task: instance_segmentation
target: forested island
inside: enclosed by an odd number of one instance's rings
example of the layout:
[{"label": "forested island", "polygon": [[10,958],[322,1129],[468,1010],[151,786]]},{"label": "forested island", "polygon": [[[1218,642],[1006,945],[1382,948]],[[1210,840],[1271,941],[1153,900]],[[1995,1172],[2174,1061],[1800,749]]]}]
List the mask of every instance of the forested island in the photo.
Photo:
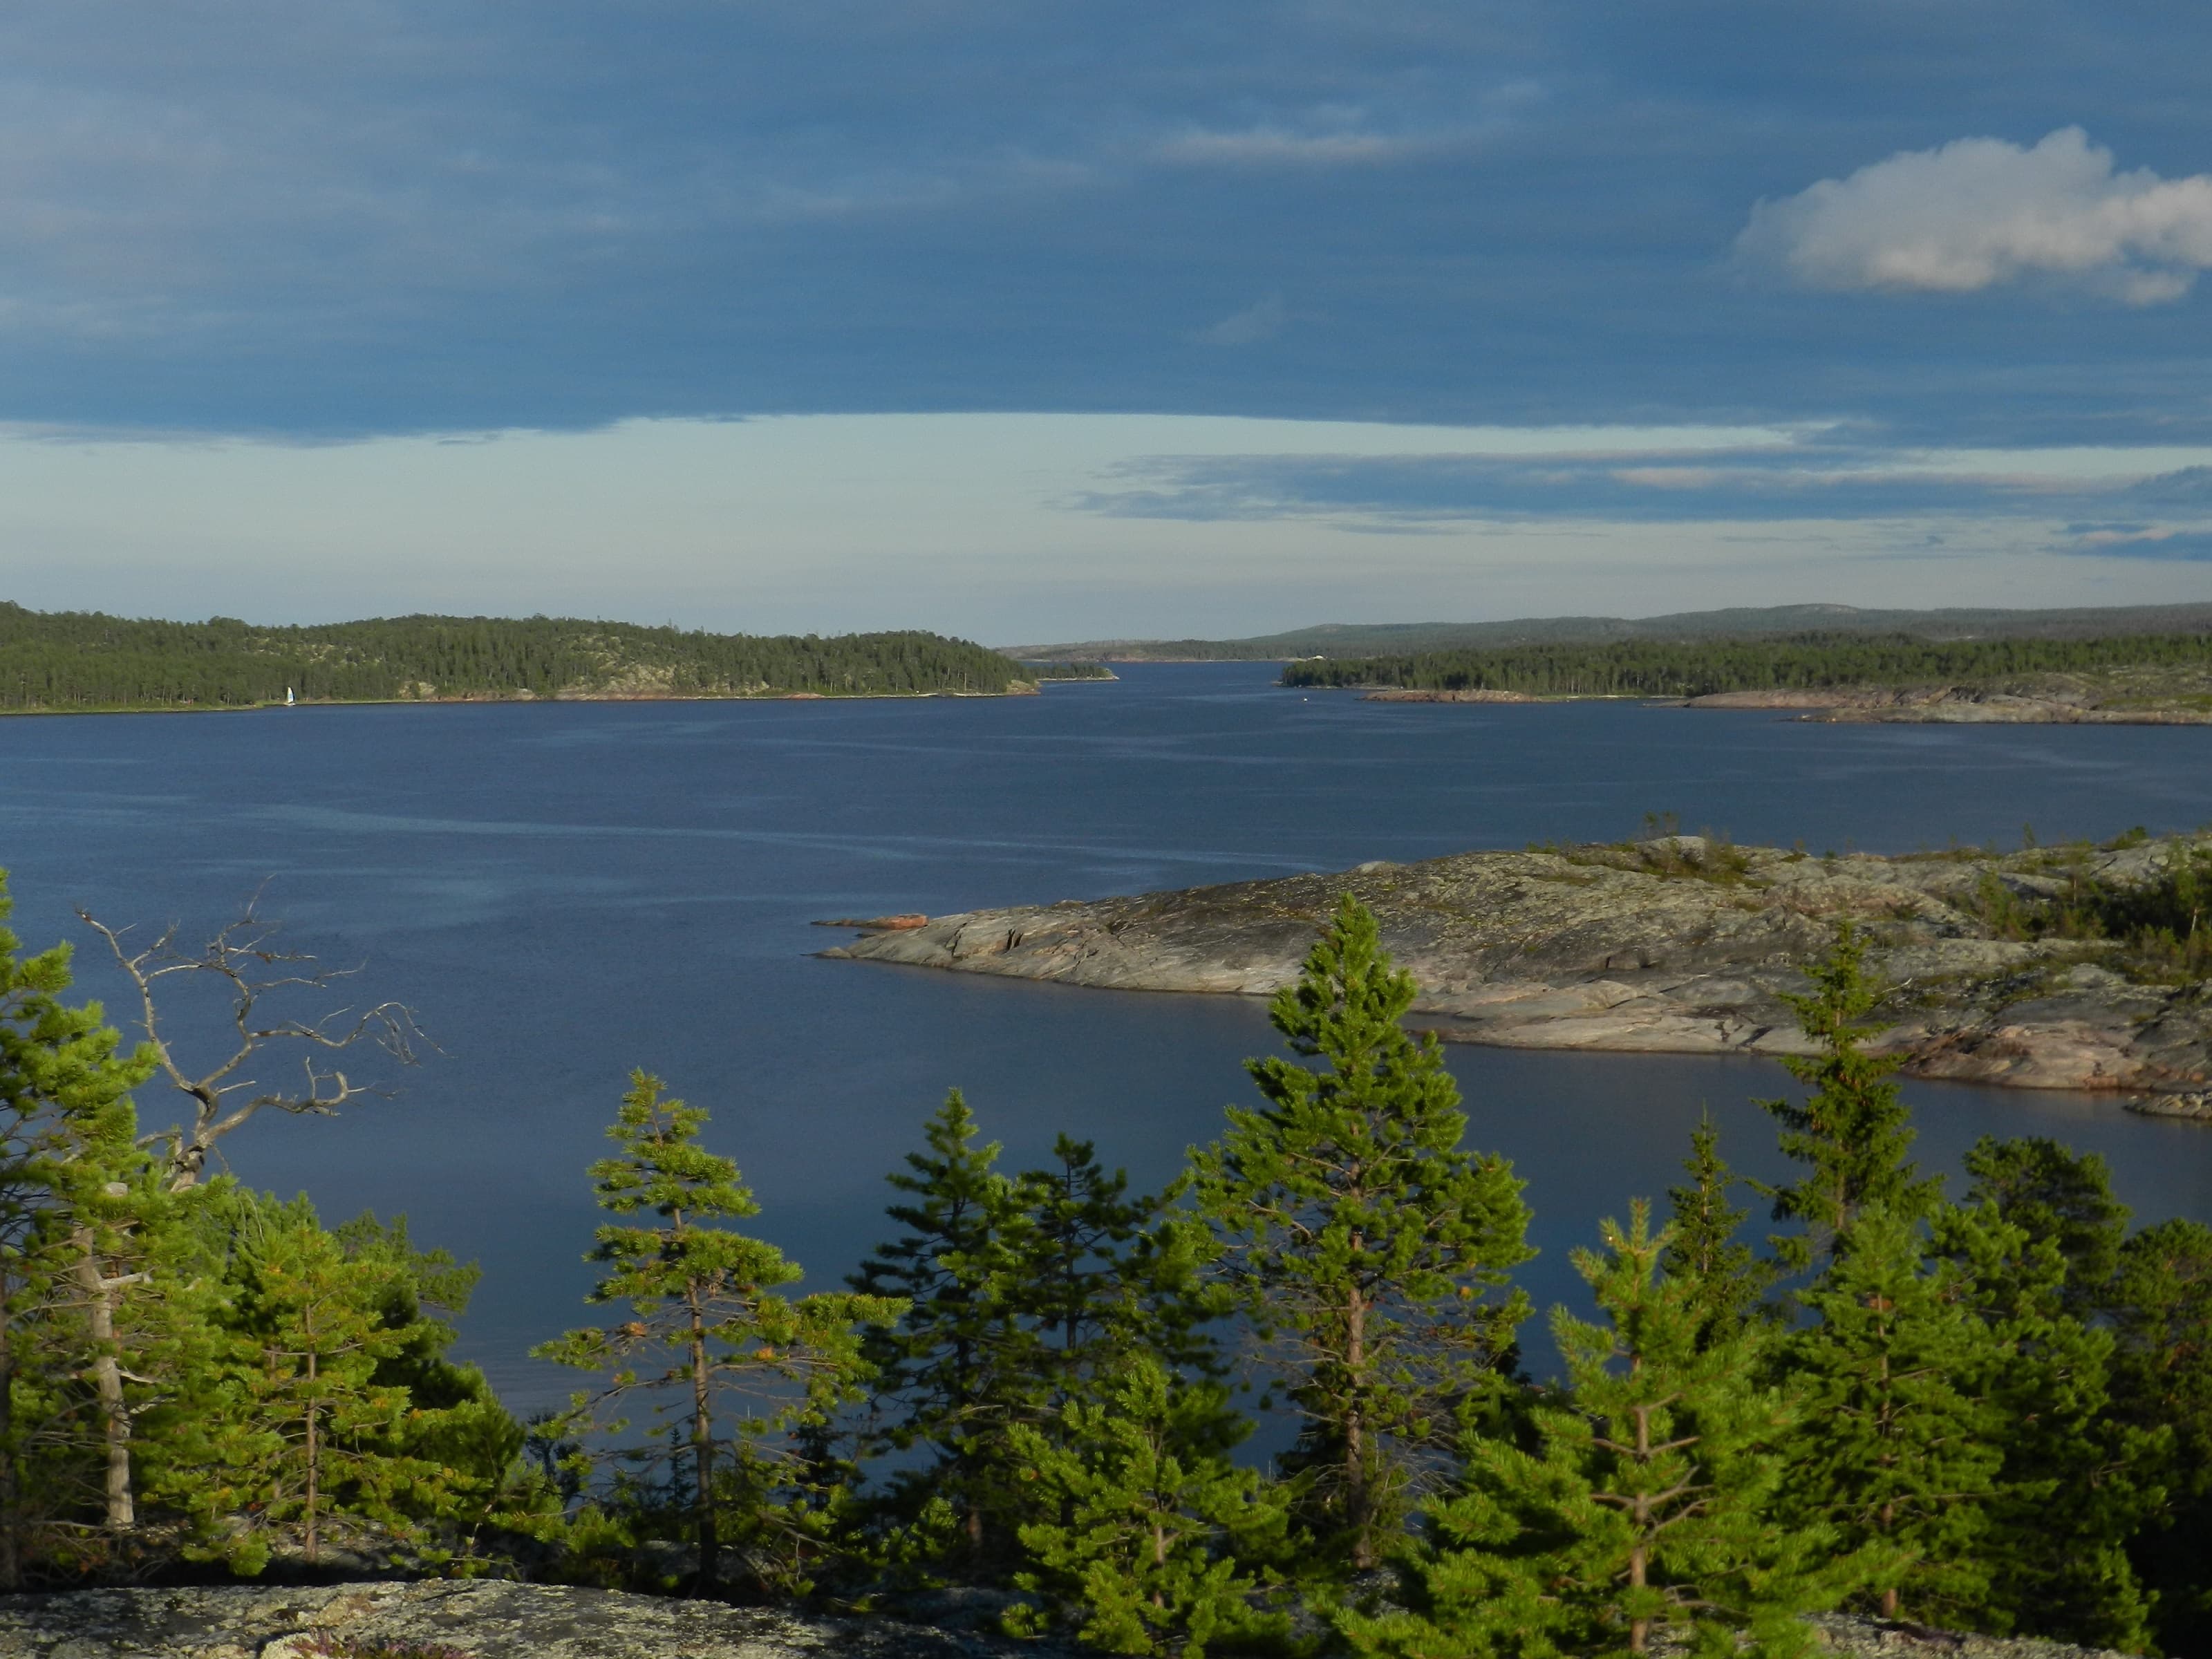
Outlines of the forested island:
[{"label": "forested island", "polygon": [[[1574,1255],[1590,1305],[1548,1314],[1561,1374],[1528,1362],[1528,1206],[1510,1163],[1477,1146],[1436,1042],[1405,1027],[1422,993],[1348,894],[1325,913],[1270,1009],[1285,1050],[1248,1061],[1249,1086],[1165,1192],[1135,1193],[1097,1142],[1066,1133],[1041,1168],[1010,1170],[957,1091],[917,1123],[876,1244],[842,1288],[800,1287],[801,1267],[745,1227],[778,1197],[750,1190],[708,1111],[634,1071],[587,1180],[604,1212],[576,1328],[534,1350],[580,1379],[568,1409],[519,1423],[450,1347],[476,1272],[374,1215],[337,1225],[215,1170],[216,1146],[264,1112],[358,1109],[361,1086],[312,1066],[296,1095],[239,1091],[240,1067],[370,1042],[405,1061],[413,1016],[395,1006],[275,1024],[253,1012],[261,992],[330,984],[250,915],[204,945],[88,923],[143,997],[135,1043],[73,997],[68,950],[0,952],[0,1589],[199,1583],[204,1586],[0,1599],[0,1654],[319,1654],[331,1659],[503,1659],[506,1654],[859,1654],[881,1659],[1004,1652],[882,1623],[805,1624],[797,1614],[951,1619],[1006,1641],[1175,1658],[1438,1659],[1686,1653],[1793,1659],[1817,1651],[2021,1653],[1931,1631],[2045,1637],[2125,1652],[2203,1653],[2212,1622],[2212,1228],[2127,1212],[2101,1160],[2045,1138],[1984,1139],[1956,1194],[1915,1166],[1911,1115],[1867,1035],[1886,986],[1858,927],[1832,920],[1796,960],[1795,1088],[1766,1103],[1791,1173],[1767,1186],[1735,1178],[1710,1120],[1645,1190],[1595,1198],[1611,1214]],[[205,1076],[184,1068],[156,1012],[178,971],[228,987],[238,1060]],[[1297,1430],[1277,1456],[1239,1459],[1261,1395]],[[681,1595],[693,1611],[632,1615],[564,1586]],[[263,1595],[220,1587],[230,1579],[308,1583]]]},{"label": "forested island", "polygon": [[94,612],[41,613],[0,601],[0,710],[33,712],[248,708],[281,702],[441,702],[506,699],[1001,695],[1034,690],[1041,678],[1110,678],[1091,665],[1024,665],[975,644],[916,630],[822,636],[727,635],[597,621],[416,616],[320,625],[263,627],[222,617],[196,623],[121,618]]},{"label": "forested island", "polygon": [[1709,705],[1822,708],[1858,719],[2034,719],[2192,723],[2212,720],[2212,632],[2158,632],[2086,637],[2018,636],[1938,640],[1914,635],[1806,632],[1779,637],[1547,643],[1287,663],[1281,681],[1292,687],[1352,687],[1439,700],[1625,696],[1668,699]]}]

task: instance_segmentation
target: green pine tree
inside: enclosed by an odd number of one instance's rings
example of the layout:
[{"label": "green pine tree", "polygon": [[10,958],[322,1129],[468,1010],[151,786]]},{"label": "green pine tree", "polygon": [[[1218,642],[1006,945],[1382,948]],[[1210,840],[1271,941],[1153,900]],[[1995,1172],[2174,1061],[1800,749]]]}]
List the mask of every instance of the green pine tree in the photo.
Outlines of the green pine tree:
[{"label": "green pine tree", "polygon": [[1753,1182],[1753,1188],[1773,1200],[1773,1219],[1798,1224],[1802,1232],[1772,1241],[1785,1266],[1799,1272],[1830,1256],[1863,1208],[1879,1204],[1899,1217],[1923,1217],[1938,1200],[1941,1177],[1921,1179],[1906,1158],[1916,1135],[1893,1078],[1896,1059],[1869,1054],[1862,1045],[1866,1019],[1881,994],[1864,963],[1869,939],[1847,921],[1839,924],[1832,949],[1807,970],[1810,992],[1784,997],[1817,1048],[1814,1054],[1782,1056],[1783,1066],[1811,1091],[1802,1103],[1782,1098],[1758,1102],[1782,1125],[1781,1150],[1808,1167],[1803,1177],[1785,1187]]},{"label": "green pine tree", "polygon": [[380,1316],[395,1272],[384,1263],[349,1260],[338,1241],[310,1223],[297,1220],[270,1228],[252,1249],[248,1293],[238,1312],[245,1333],[234,1339],[232,1411],[203,1432],[210,1457],[196,1470],[172,1462],[167,1496],[196,1510],[205,1554],[220,1555],[242,1573],[257,1574],[270,1557],[272,1530],[296,1522],[305,1563],[315,1567],[333,1521],[343,1516],[370,1521],[402,1537],[410,1533],[406,1499],[434,1510],[448,1474],[437,1462],[392,1449],[412,1406],[405,1389],[376,1382],[377,1366],[400,1352],[408,1338]]},{"label": "green pine tree", "polygon": [[588,1259],[608,1269],[586,1297],[592,1304],[626,1304],[630,1316],[611,1325],[577,1329],[533,1351],[534,1356],[608,1376],[601,1389],[576,1395],[568,1426],[617,1436],[629,1425],[603,1414],[637,1394],[653,1398],[655,1421],[671,1424],[671,1436],[627,1451],[632,1464],[676,1463],[690,1479],[681,1505],[698,1554],[694,1590],[712,1595],[721,1583],[720,1550],[726,1505],[746,1531],[768,1524],[780,1499],[779,1475],[798,1473],[793,1432],[857,1399],[868,1374],[858,1329],[896,1320],[903,1304],[884,1297],[833,1291],[793,1299],[778,1292],[803,1275],[775,1246],[721,1224],[760,1212],[734,1162],[696,1144],[708,1114],[664,1096],[661,1080],[638,1070],[608,1135],[621,1151],[590,1168],[600,1207],[620,1218],[652,1214],[659,1225],[602,1224]]},{"label": "green pine tree", "polygon": [[1737,1237],[1749,1210],[1731,1203],[1731,1190],[1737,1180],[1718,1152],[1718,1130],[1708,1112],[1693,1132],[1692,1152],[1684,1165],[1691,1182],[1668,1188],[1672,1216],[1662,1267],[1670,1280],[1694,1285],[1698,1306],[1698,1340],[1702,1344],[1725,1343],[1740,1331],[1771,1285],[1773,1268]]},{"label": "green pine tree", "polygon": [[1057,1136],[1052,1166],[1016,1176],[1013,1194],[1019,1218],[1006,1230],[1008,1269],[1024,1318],[1043,1347],[1056,1382],[1048,1420],[1055,1420],[1067,1400],[1089,1395],[1102,1379],[1116,1376],[1131,1353],[1148,1350],[1177,1371],[1217,1376],[1221,1369],[1218,1343],[1206,1326],[1228,1310],[1225,1300],[1203,1274],[1206,1238],[1186,1214],[1170,1207],[1179,1188],[1158,1197],[1129,1194],[1125,1171],[1107,1172],[1097,1159],[1094,1144]]},{"label": "green pine tree", "polygon": [[2061,1298],[2064,1310],[2079,1320],[2091,1321],[2108,1314],[2112,1281],[2118,1272],[2130,1212],[2112,1192],[2109,1166],[2098,1153],[2082,1154],[2043,1136],[1999,1140],[1985,1135],[1967,1153],[1964,1164],[1972,1180],[1966,1202],[1989,1206],[2002,1220],[2021,1228],[2031,1240],[2051,1243],[2063,1261],[2064,1279]]},{"label": "green pine tree", "polygon": [[1984,1392],[2002,1354],[1996,1339],[1973,1310],[1961,1271],[1947,1261],[1929,1261],[1917,1222],[1876,1202],[1853,1217],[1849,1248],[1802,1298],[1820,1322],[1794,1335],[1782,1358],[1787,1375],[1804,1389],[1806,1413],[1785,1491],[1785,1510],[1802,1523],[1832,1526],[1844,1548],[1885,1554],[1870,1589],[1884,1618],[1906,1611],[1928,1622],[1986,1601],[1991,1565],[1984,1553],[2003,1455],[1996,1441],[2002,1414]]},{"label": "green pine tree", "polygon": [[1254,1596],[1267,1581],[1249,1565],[1279,1559],[1287,1545],[1286,1495],[1253,1470],[1231,1464],[1220,1431],[1226,1404],[1219,1384],[1182,1382],[1150,1357],[1138,1357],[1094,1401],[1070,1400],[1054,1435],[1021,1424],[1012,1433],[1042,1506],[1055,1518],[1024,1524],[1019,1536],[1033,1565],[1016,1577],[1017,1586],[1042,1599],[1009,1615],[1013,1633],[1036,1636],[1065,1624],[1087,1644],[1112,1653],[1201,1659],[1209,1644],[1282,1636],[1288,1621],[1255,1611]]},{"label": "green pine tree", "polygon": [[1573,1258],[1607,1319],[1592,1324],[1555,1309],[1552,1326],[1569,1370],[1571,1394],[1534,1408],[1534,1449],[1496,1437],[1471,1436],[1464,1490],[1431,1506],[1431,1530],[1403,1564],[1407,1611],[1343,1620],[1361,1650],[1413,1659],[1688,1651],[1709,1655],[1798,1656],[1815,1645],[1802,1615],[1835,1606],[1866,1568],[1822,1524],[1788,1525],[1775,1510],[1788,1449],[1801,1424],[1799,1407],[1780,1391],[1755,1381],[1772,1328],[1747,1322],[1714,1332],[1706,1295],[1693,1276],[1659,1271],[1675,1240],[1650,1232],[1648,1206],[1637,1200],[1627,1228],[1604,1223],[1605,1254],[1579,1249]]},{"label": "green pine tree", "polygon": [[2148,1640],[2148,1607],[2127,1553],[2127,1544],[2162,1506],[2161,1472],[2171,1457],[2171,1431],[2127,1425],[2110,1412],[2108,1378],[2114,1340],[2109,1329],[2087,1327],[2067,1309],[2068,1264],[2056,1236],[2033,1237],[1992,1203],[1938,1212],[1933,1243],[1964,1274],[1961,1288],[1990,1334],[1986,1376],[1960,1379],[1988,1399],[1997,1415],[1990,1437],[2002,1458],[1989,1501],[1982,1553],[1990,1566],[1984,1599],[1960,1609],[1965,1622],[2002,1634],[2020,1631],[2096,1647],[2140,1650]]},{"label": "green pine tree", "polygon": [[[130,1404],[117,1328],[117,1312],[139,1280],[102,1270],[128,1232],[129,1148],[134,1138],[128,1091],[152,1073],[149,1054],[124,1055],[97,1003],[70,1006],[71,951],[65,944],[27,957],[4,921],[13,906],[0,872],[0,1591],[20,1587],[35,1535],[52,1522],[78,1518],[79,1501],[68,1466],[89,1426],[102,1445],[100,1522],[112,1532],[133,1525]],[[89,1414],[80,1409],[73,1378],[89,1366],[99,1404]],[[79,1200],[100,1206],[99,1218],[73,1216]],[[124,1200],[108,1189],[125,1182]],[[57,1461],[57,1444],[73,1450]]]},{"label": "green pine tree", "polygon": [[2212,1555],[2203,1543],[2212,1534],[2212,1226],[2176,1218],[2146,1228],[2124,1242],[2111,1296],[2116,1344],[2111,1374],[2112,1411],[2123,1421],[2139,1429],[2169,1431],[2173,1444],[2162,1472],[2166,1498],[2160,1516],[2136,1536],[2130,1551],[2142,1579],[2157,1595],[2153,1623],[2158,1643],[2167,1653],[2212,1652]]},{"label": "green pine tree", "polygon": [[435,1490],[436,1509],[408,1508],[411,1519],[438,1522],[457,1551],[470,1549],[499,1509],[514,1502],[526,1431],[500,1401],[480,1368],[447,1358],[458,1334],[453,1322],[465,1312],[481,1273],[474,1264],[458,1263],[447,1250],[416,1250],[404,1214],[386,1224],[368,1212],[331,1231],[347,1259],[390,1269],[375,1311],[385,1328],[400,1334],[402,1346],[379,1363],[373,1379],[379,1385],[404,1388],[410,1405],[391,1449],[437,1464],[445,1476]]},{"label": "green pine tree", "polygon": [[1447,1451],[1456,1434],[1456,1413],[1512,1362],[1514,1335],[1528,1304],[1509,1284],[1510,1269],[1529,1256],[1520,1183],[1504,1158],[1462,1150],[1467,1120],[1434,1037],[1413,1038],[1399,1024],[1417,994],[1413,978],[1391,966],[1371,914],[1347,895],[1297,981],[1275,995],[1270,1016],[1297,1055],[1326,1062],[1317,1070],[1272,1056],[1247,1062],[1266,1107],[1228,1109],[1229,1130],[1218,1143],[1191,1154],[1195,1204],[1218,1235],[1225,1273],[1284,1371],[1287,1396],[1305,1423],[1305,1455],[1321,1506],[1317,1527],[1356,1570],[1370,1568],[1386,1554],[1424,1463]]},{"label": "green pine tree", "polygon": [[[932,1463],[901,1474],[896,1488],[905,1508],[915,1512],[934,1502],[957,1516],[958,1552],[968,1571],[988,1576],[1010,1557],[1026,1501],[1011,1434],[1014,1425],[1049,1421],[1066,1337],[1084,1346],[1096,1328],[1080,1306],[1062,1300],[1085,1289],[1066,1275],[1082,1272],[1085,1252],[1073,1237],[1085,1199],[1073,1200],[1079,1216],[1060,1218],[1061,1242],[1040,1235],[1020,1184],[996,1172],[999,1143],[977,1144],[978,1125],[957,1089],[924,1127],[927,1151],[906,1154],[907,1170],[889,1176],[890,1185],[912,1200],[889,1206],[888,1215],[908,1231],[876,1250],[848,1281],[857,1291],[899,1298],[906,1310],[896,1326],[871,1332],[867,1352],[878,1369],[876,1444],[896,1452],[926,1448]],[[1046,1313],[1052,1336],[1040,1331],[1039,1311]]]}]

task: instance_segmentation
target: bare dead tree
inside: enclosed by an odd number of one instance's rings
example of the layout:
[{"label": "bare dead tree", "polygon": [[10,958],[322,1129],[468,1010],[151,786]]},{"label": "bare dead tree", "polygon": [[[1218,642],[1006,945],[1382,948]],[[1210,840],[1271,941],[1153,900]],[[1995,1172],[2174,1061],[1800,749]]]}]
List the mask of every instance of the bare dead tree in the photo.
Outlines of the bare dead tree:
[{"label": "bare dead tree", "polygon": [[[136,953],[126,948],[128,928],[110,927],[81,908],[79,918],[105,940],[140,996],[142,1029],[164,1075],[193,1103],[191,1123],[149,1135],[140,1144],[169,1146],[170,1191],[181,1192],[197,1185],[216,1142],[266,1109],[296,1115],[331,1115],[358,1097],[389,1096],[389,1088],[354,1083],[332,1057],[363,1043],[403,1066],[418,1064],[420,1048],[436,1048],[419,1030],[413,1009],[392,1000],[358,1011],[343,1006],[313,1019],[272,1018],[260,1012],[264,1001],[284,992],[330,991],[360,969],[325,969],[312,955],[278,947],[274,941],[282,924],[260,915],[261,891],[255,892],[239,916],[197,951],[179,946],[176,923]],[[213,975],[228,996],[234,1036],[228,1057],[198,1076],[187,1072],[163,1029],[157,991],[168,981]],[[265,1086],[248,1073],[277,1044],[301,1045],[304,1081],[293,1088]]]}]

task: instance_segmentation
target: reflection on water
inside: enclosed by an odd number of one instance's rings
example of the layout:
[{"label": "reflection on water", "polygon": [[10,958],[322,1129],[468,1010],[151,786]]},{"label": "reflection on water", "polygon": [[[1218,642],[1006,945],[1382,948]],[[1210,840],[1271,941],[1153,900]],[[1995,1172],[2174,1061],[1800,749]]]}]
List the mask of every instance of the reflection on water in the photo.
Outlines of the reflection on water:
[{"label": "reflection on water", "polygon": [[[335,1120],[258,1121],[236,1141],[239,1173],[281,1191],[304,1187],[330,1214],[406,1209],[420,1237],[483,1260],[488,1273],[464,1341],[523,1405],[566,1388],[519,1358],[529,1343],[574,1321],[593,1217],[584,1174],[633,1064],[714,1112],[714,1142],[738,1158],[767,1209],[758,1225],[831,1283],[876,1241],[887,1171],[949,1085],[961,1085],[1011,1162],[1042,1158],[1059,1128],[1089,1135],[1142,1182],[1163,1182],[1245,1088],[1239,1061],[1272,1042],[1261,1006],[1245,1000],[1085,991],[817,960],[817,917],[1043,901],[1634,831],[1648,811],[1753,841],[1893,851],[1966,842],[2188,827],[2212,818],[2212,730],[1856,727],[1607,703],[1530,708],[1377,704],[1273,691],[1265,665],[1136,667],[1121,682],[1006,701],[483,706],[0,720],[0,865],[13,870],[19,931],[33,945],[74,933],[79,902],[107,919],[217,924],[262,878],[301,944],[333,960],[371,959],[365,991],[411,1000],[446,1050],[388,1101]],[[1750,1101],[1790,1085],[1767,1061],[1452,1049],[1478,1144],[1505,1151],[1528,1181],[1542,1255],[1525,1275],[1540,1303],[1576,1292],[1565,1252],[1633,1194],[1661,1195],[1707,1105],[1738,1167],[1774,1174],[1771,1127]],[[2106,1152],[2141,1214],[2212,1216],[2212,1130],[2126,1117],[2103,1103],[1946,1085],[1913,1085],[1927,1162],[1948,1168],[1980,1133],[2050,1133]],[[112,1000],[117,988],[88,953],[82,982]]]}]

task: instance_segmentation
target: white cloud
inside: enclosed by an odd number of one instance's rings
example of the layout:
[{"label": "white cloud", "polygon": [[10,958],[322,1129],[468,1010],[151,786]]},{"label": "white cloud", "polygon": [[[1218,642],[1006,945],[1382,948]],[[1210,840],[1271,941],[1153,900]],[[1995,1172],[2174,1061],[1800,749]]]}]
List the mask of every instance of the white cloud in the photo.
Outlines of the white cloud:
[{"label": "white cloud", "polygon": [[1737,245],[1741,255],[1780,268],[1804,286],[1830,289],[1969,294],[2033,275],[2067,282],[2138,306],[2174,301],[2188,292],[2198,270],[2212,266],[2212,174],[2166,179],[2146,169],[2116,173],[2111,151],[2091,143],[2081,128],[2054,131],[2031,149],[1992,138],[1966,138],[1929,150],[1902,152],[1839,179],[1823,179],[1795,196],[1757,204]]},{"label": "white cloud", "polygon": [[1264,342],[1279,333],[1291,316],[1280,295],[1270,295],[1248,307],[1236,313],[1200,332],[1196,337],[1202,343],[1219,346],[1236,347]]}]

